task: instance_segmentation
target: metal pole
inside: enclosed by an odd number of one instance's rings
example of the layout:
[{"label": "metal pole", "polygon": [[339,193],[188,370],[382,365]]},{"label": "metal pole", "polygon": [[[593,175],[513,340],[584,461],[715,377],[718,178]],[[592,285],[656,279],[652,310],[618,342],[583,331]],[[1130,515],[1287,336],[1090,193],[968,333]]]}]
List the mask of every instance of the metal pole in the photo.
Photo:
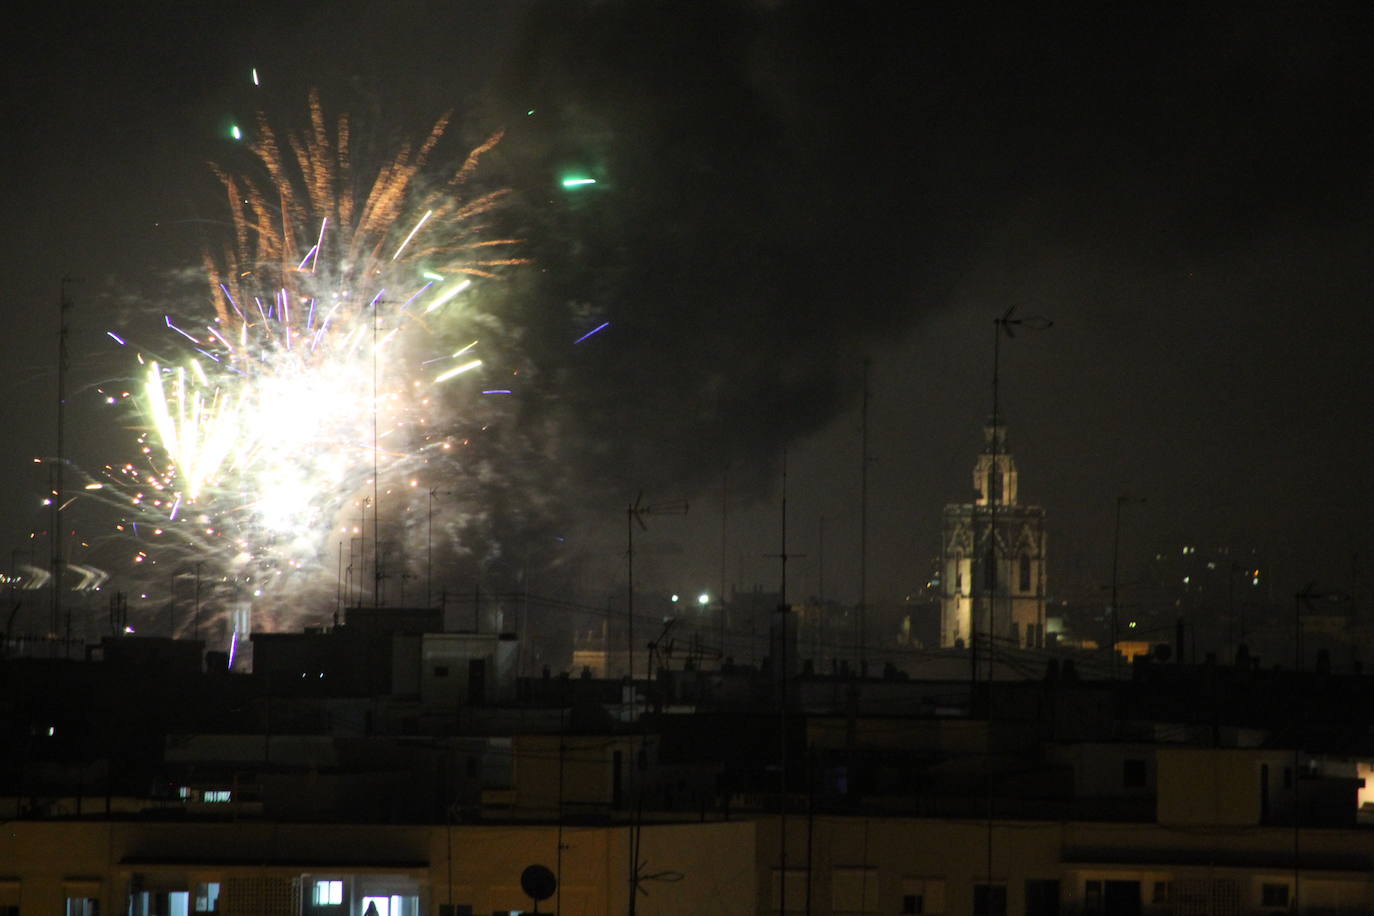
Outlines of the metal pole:
[{"label": "metal pole", "polygon": [[381,568],[379,564],[379,509],[378,414],[378,366],[377,362],[378,328],[377,314],[379,305],[379,301],[374,301],[372,305],[373,316],[372,391],[373,398],[372,411],[373,440],[373,497],[374,519],[373,527],[374,539],[373,549],[374,607],[380,607],[380,595],[382,576]]},{"label": "metal pole", "polygon": [[1111,580],[1110,617],[1110,628],[1111,676],[1114,681],[1117,677],[1118,605],[1118,578],[1119,540],[1121,512],[1125,497],[1118,496],[1116,500],[1113,546],[1113,554]]},{"label": "metal pole", "polygon": [[67,315],[72,305],[66,293],[70,278],[62,277],[59,310],[59,341],[58,350],[56,455],[50,467],[51,500],[51,594],[50,639],[56,639],[61,625],[63,565],[63,503],[65,498],[63,476],[65,457],[65,414],[66,378],[68,367],[68,334]]},{"label": "metal pole", "polygon": [[627,613],[627,669],[632,701],[634,696],[633,671],[634,642],[633,635],[634,600],[633,557],[633,528],[635,509],[633,505],[627,508],[627,597],[626,601]]},{"label": "metal pole", "polygon": [[432,509],[435,490],[431,488],[428,492],[427,531],[426,576],[426,609],[432,607],[431,591],[432,583]]},{"label": "metal pole", "polygon": [[860,600],[857,616],[857,642],[859,671],[860,677],[865,673],[866,657],[867,561],[867,539],[868,449],[868,414],[870,394],[869,387],[869,373],[871,361],[865,357],[863,361],[863,377],[861,423],[861,509],[860,532]]}]

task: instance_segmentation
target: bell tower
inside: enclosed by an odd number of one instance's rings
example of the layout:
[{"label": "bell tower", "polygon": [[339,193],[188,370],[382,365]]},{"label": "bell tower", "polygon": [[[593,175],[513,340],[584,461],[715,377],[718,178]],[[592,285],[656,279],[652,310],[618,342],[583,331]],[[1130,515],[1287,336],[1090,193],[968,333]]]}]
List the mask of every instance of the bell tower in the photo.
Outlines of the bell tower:
[{"label": "bell tower", "polygon": [[984,444],[974,467],[973,478],[976,505],[989,506],[994,500],[998,507],[1017,505],[1017,469],[1012,455],[1006,449],[1006,426],[1000,423],[994,426],[990,423],[983,428]]},{"label": "bell tower", "polygon": [[988,423],[983,430],[983,446],[974,464],[972,502],[947,504],[943,518],[941,569],[941,645],[969,647],[975,638],[983,645],[991,634],[998,646],[1043,647],[1045,643],[1046,545],[1043,508],[1019,503],[1019,476],[1015,461],[1007,446],[1005,425]]}]

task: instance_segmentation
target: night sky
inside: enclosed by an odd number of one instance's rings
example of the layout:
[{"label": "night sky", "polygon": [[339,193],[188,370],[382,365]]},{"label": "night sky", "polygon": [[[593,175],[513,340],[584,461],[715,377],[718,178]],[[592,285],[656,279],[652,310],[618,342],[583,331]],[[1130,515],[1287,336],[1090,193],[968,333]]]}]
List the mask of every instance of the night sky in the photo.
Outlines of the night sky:
[{"label": "night sky", "polygon": [[[98,393],[133,371],[105,330],[154,327],[223,213],[209,162],[234,162],[227,126],[258,109],[302,119],[309,88],[385,140],[419,135],[446,109],[467,145],[506,128],[483,179],[512,188],[504,220],[534,264],[508,273],[497,295],[506,365],[525,373],[484,459],[487,557],[540,554],[552,538],[588,593],[623,588],[625,504],[690,500],[688,516],[649,518],[637,541],[636,584],[646,589],[777,588],[782,456],[787,453],[789,564],[788,596],[859,597],[860,411],[865,359],[870,360],[868,600],[893,604],[928,578],[945,502],[968,500],[982,425],[992,409],[993,319],[1011,306],[1055,324],[1002,342],[1001,403],[1025,501],[1046,507],[1053,596],[1103,601],[1117,496],[1144,497],[1122,518],[1122,581],[1137,577],[1152,555],[1188,544],[1260,551],[1280,603],[1305,581],[1366,595],[1370,576],[1371,289],[1374,16],[1365,5],[1056,6],[1053,12],[904,3],[417,2],[347,3],[52,5],[5,38],[3,275],[3,544],[27,550],[29,531],[47,528],[40,457],[53,453],[58,283],[72,275],[70,458],[84,467],[125,459],[131,417],[107,409]],[[570,170],[598,177],[595,188],[565,192],[557,183]],[[606,331],[574,347],[580,333],[608,320]]]}]

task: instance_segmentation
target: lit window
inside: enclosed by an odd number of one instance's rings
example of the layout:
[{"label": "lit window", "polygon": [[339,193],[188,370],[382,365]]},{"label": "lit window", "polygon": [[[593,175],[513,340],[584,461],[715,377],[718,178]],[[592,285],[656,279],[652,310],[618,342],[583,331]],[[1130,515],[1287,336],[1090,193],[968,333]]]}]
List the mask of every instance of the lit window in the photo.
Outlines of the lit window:
[{"label": "lit window", "polygon": [[314,905],[341,905],[343,901],[343,880],[319,880],[314,883],[313,901]]},{"label": "lit window", "polygon": [[196,888],[194,907],[194,912],[218,912],[218,901],[220,886],[218,882],[200,883]]},{"label": "lit window", "polygon": [[66,916],[99,916],[99,901],[95,898],[79,898],[67,897],[65,911]]},{"label": "lit window", "polygon": [[231,790],[208,790],[203,793],[203,801],[209,803],[225,803],[231,800]]}]

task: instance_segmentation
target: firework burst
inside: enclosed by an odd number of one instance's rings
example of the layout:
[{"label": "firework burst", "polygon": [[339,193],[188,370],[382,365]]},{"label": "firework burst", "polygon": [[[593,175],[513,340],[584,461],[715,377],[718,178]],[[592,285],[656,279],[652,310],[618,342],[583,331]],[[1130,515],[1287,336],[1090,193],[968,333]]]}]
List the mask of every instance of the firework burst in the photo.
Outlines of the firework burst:
[{"label": "firework burst", "polygon": [[328,122],[317,95],[311,94],[309,130],[279,135],[261,115],[248,149],[260,170],[256,177],[215,168],[231,210],[232,238],[203,259],[211,308],[198,317],[166,315],[164,324],[181,353],[156,358],[141,352],[142,388],[136,400],[145,420],[139,459],[105,471],[136,512],[121,528],[142,539],[133,560],[142,564],[159,549],[213,564],[218,581],[269,611],[296,613],[337,586],[333,546],[341,534],[367,541],[389,490],[416,486],[412,476],[453,445],[440,407],[447,399],[435,388],[467,385],[482,375],[473,298],[503,268],[523,261],[507,254],[515,239],[487,237],[482,218],[499,206],[505,191],[470,192],[479,161],[501,138],[494,134],[435,182],[421,179],[449,123],[445,116],[419,144],[405,146],[368,181],[353,164],[348,117]]}]

